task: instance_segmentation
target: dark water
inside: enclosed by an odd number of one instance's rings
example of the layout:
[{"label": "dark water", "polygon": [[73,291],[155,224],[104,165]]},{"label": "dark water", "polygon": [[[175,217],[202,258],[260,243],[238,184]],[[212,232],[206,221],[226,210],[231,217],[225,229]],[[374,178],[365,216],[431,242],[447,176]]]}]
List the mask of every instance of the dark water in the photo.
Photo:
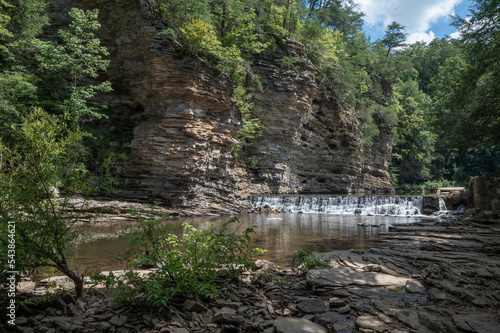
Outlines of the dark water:
[{"label": "dark water", "polygon": [[[378,233],[388,231],[388,227],[393,224],[409,223],[421,221],[419,217],[371,216],[349,215],[283,213],[285,214],[253,214],[240,216],[241,224],[235,224],[232,232],[244,231],[248,227],[255,226],[256,234],[252,235],[251,247],[266,248],[269,252],[256,258],[269,260],[281,266],[291,266],[294,251],[301,248],[312,251],[325,252],[333,250],[363,249],[381,245],[378,241]],[[69,255],[71,264],[77,266],[80,272],[87,272],[97,270],[108,270],[123,269],[125,265],[119,259],[120,253],[127,248],[128,242],[126,238],[117,238],[116,233],[120,231],[127,225],[136,223],[132,221],[123,220],[119,222],[100,223],[89,227],[87,232],[91,235],[92,240],[86,245],[80,245]],[[208,221],[216,226],[230,219],[226,217],[212,217],[173,219],[169,221],[179,226],[177,233],[182,234],[183,230],[180,226],[182,222],[187,222],[198,228],[204,227]],[[369,225],[364,227],[358,225],[363,224]]]}]

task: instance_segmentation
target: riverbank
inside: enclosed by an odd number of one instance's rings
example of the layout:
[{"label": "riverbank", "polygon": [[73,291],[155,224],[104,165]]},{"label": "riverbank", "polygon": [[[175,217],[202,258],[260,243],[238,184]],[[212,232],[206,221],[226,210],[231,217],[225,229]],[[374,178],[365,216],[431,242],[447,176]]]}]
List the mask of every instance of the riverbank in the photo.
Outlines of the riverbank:
[{"label": "riverbank", "polygon": [[500,303],[500,222],[495,220],[483,221],[462,220],[450,222],[437,222],[431,221],[410,225],[393,226],[383,237],[384,244],[390,243],[388,247],[374,248],[369,251],[336,251],[326,254],[335,267],[310,270],[307,274],[284,270],[268,271],[269,264],[261,261],[256,271],[250,272],[241,279],[225,285],[226,295],[214,301],[183,302],[175,303],[168,312],[156,313],[149,308],[130,304],[116,305],[103,288],[91,288],[83,299],[75,300],[69,294],[60,297],[48,307],[30,304],[22,309],[15,330],[23,332],[177,332],[303,332],[307,329],[315,332],[496,332],[500,319],[499,307]]}]

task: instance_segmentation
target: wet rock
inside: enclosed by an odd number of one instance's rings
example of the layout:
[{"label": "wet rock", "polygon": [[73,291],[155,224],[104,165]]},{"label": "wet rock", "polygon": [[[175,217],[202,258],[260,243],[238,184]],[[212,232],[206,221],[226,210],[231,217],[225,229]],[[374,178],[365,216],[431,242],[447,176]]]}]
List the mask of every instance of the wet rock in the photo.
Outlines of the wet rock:
[{"label": "wet rock", "polygon": [[306,299],[297,304],[297,306],[301,311],[305,313],[312,314],[327,312],[329,309],[329,304],[325,301],[321,299]]},{"label": "wet rock", "polygon": [[274,321],[274,325],[277,333],[302,333],[306,332],[311,333],[327,333],[327,330],[321,326],[310,321],[302,318],[281,318]]}]

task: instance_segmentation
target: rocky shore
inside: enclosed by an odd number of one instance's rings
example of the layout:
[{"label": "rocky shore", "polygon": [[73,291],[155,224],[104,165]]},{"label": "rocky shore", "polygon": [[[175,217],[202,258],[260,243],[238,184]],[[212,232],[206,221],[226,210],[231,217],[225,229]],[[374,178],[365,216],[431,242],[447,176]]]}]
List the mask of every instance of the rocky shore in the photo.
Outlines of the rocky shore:
[{"label": "rocky shore", "polygon": [[[75,300],[70,293],[64,294],[48,305],[39,304],[35,301],[26,303],[19,311],[16,326],[3,328],[7,331],[60,333],[65,332],[173,332],[177,333],[196,332],[455,332],[497,332],[500,322],[500,220],[463,220],[439,222],[431,221],[410,225],[395,226],[381,238],[385,247],[374,248],[369,251],[337,251],[326,254],[331,267],[319,267],[306,273],[296,272],[289,269],[271,271],[272,263],[258,261],[256,270],[245,274],[240,280],[227,282],[221,286],[222,296],[216,300],[181,300],[160,314],[139,304],[115,304],[108,292],[101,288],[89,288],[85,297]],[[33,292],[34,284],[26,282],[22,290],[26,296]]]}]

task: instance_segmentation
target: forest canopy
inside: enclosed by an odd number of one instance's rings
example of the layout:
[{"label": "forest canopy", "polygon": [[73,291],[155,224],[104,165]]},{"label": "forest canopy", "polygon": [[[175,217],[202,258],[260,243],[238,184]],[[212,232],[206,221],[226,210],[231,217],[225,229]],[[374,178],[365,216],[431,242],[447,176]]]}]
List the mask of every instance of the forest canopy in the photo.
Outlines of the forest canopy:
[{"label": "forest canopy", "polygon": [[[251,62],[254,57],[273,54],[279,42],[290,38],[304,44],[306,58],[317,68],[316,77],[322,93],[346,109],[354,110],[362,126],[364,146],[368,147],[383,128],[395,132],[391,173],[394,182],[415,184],[433,181],[466,181],[469,175],[496,174],[500,168],[499,137],[500,130],[499,51],[499,0],[471,0],[470,15],[466,17],[454,17],[453,23],[462,36],[458,39],[448,38],[436,39],[427,44],[422,42],[407,45],[405,27],[396,21],[389,24],[383,38],[373,41],[363,32],[364,14],[354,0],[150,0],[151,8],[165,25],[164,33],[182,44],[186,52],[204,58],[230,75],[234,83],[234,98],[239,102],[244,124],[238,135],[239,144],[234,151],[238,157],[261,132],[262,124],[252,113],[252,97],[247,88],[249,83],[259,86],[259,78],[252,73]],[[46,12],[47,2],[42,0],[0,0],[0,124],[3,140],[9,140],[11,124],[17,124],[36,107],[64,118],[68,124],[79,128],[96,118],[105,117],[104,106],[90,103],[91,97],[99,91],[109,91],[110,84],[86,85],[83,77],[94,77],[107,66],[106,51],[93,41],[85,42],[84,37],[62,32],[59,44],[44,41],[39,37],[49,22]],[[280,60],[284,69],[295,70],[296,57],[290,56]],[[79,60],[73,55],[86,47],[87,59]]]}]

